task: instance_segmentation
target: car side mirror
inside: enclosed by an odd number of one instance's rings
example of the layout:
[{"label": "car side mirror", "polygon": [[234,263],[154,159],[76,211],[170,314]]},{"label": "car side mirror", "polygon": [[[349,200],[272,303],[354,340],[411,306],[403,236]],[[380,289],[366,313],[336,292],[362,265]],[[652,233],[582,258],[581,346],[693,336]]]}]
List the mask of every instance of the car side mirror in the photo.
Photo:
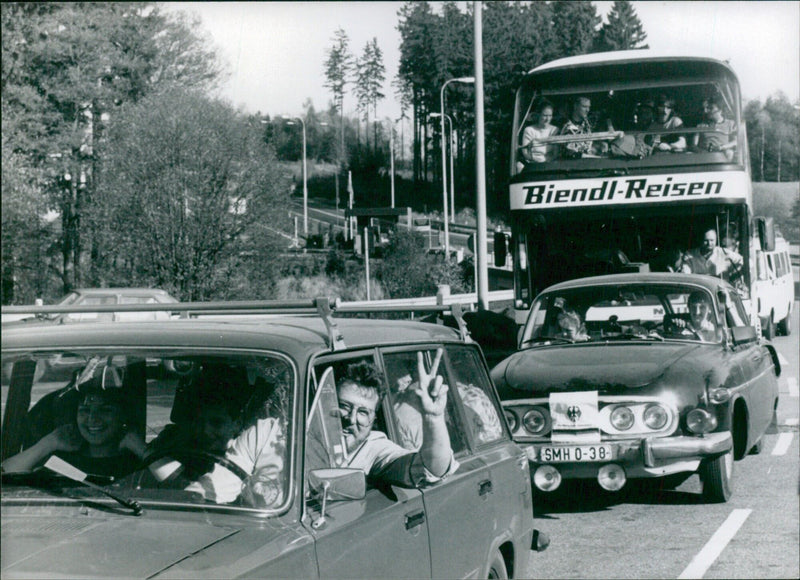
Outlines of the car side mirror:
[{"label": "car side mirror", "polygon": [[735,326],[730,329],[732,341],[734,345],[738,345],[756,341],[758,339],[755,327],[751,326]]},{"label": "car side mirror", "polygon": [[327,500],[328,501],[356,500],[365,498],[366,492],[366,477],[364,471],[360,469],[344,468],[325,468],[313,470],[309,473],[309,487],[313,492],[322,496],[322,501],[320,517],[312,523],[312,527],[316,529],[324,525]]}]

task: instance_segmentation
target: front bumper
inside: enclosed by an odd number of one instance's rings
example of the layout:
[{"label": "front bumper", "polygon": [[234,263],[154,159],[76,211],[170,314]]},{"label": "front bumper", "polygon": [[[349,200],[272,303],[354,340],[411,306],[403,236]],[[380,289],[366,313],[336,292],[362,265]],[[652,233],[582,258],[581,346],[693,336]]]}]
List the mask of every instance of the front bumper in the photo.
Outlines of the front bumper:
[{"label": "front bumper", "polygon": [[[716,457],[730,451],[733,447],[732,435],[729,431],[706,434],[702,436],[680,436],[608,441],[601,443],[612,448],[612,458],[607,461],[580,462],[568,461],[550,463],[567,479],[596,477],[599,468],[608,463],[615,463],[624,467],[628,478],[639,478],[660,477],[676,473],[697,471],[703,459]],[[541,449],[545,447],[574,446],[565,444],[546,442],[518,442],[525,451],[532,469],[547,462],[540,461]]]}]

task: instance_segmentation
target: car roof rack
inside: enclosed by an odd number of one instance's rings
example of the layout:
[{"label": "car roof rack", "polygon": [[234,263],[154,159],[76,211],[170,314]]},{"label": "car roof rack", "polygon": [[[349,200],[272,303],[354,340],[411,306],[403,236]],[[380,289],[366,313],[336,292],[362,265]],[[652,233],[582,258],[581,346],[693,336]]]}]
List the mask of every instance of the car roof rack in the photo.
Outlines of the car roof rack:
[{"label": "car roof rack", "polygon": [[72,313],[164,312],[177,313],[180,318],[191,318],[200,315],[282,315],[319,316],[326,326],[331,350],[339,350],[347,348],[333,314],[362,314],[399,312],[416,313],[450,313],[456,321],[462,342],[473,342],[463,317],[464,307],[459,303],[443,305],[408,305],[382,304],[379,300],[372,304],[347,305],[342,303],[339,298],[319,297],[312,299],[241,301],[225,301],[137,304],[76,305],[61,306],[57,305],[41,306],[3,306],[0,310],[3,314],[31,314],[37,316]]}]

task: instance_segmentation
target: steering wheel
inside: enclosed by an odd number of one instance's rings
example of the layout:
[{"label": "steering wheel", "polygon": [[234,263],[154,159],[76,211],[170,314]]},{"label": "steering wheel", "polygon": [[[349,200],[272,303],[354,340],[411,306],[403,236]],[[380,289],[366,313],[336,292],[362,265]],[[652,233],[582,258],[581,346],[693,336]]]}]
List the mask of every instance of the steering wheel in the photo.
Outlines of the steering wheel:
[{"label": "steering wheel", "polygon": [[250,476],[247,472],[234,462],[223,456],[205,450],[189,448],[167,448],[155,452],[142,460],[141,469],[147,468],[160,459],[169,458],[184,464],[191,464],[192,459],[197,460],[210,461],[223,467],[232,473],[244,483]]},{"label": "steering wheel", "polygon": [[656,330],[661,326],[665,334],[672,335],[692,334],[698,341],[703,341],[702,337],[697,330],[696,330],[687,322],[686,326],[677,326],[671,319],[668,323],[662,322],[657,324],[652,330]]}]

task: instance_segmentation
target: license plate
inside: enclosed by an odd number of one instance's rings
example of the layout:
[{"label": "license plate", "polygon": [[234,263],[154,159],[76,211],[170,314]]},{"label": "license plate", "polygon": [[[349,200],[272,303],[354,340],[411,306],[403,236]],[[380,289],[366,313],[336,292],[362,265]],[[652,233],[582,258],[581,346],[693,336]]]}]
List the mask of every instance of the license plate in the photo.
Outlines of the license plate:
[{"label": "license plate", "polygon": [[588,446],[570,446],[544,447],[540,448],[539,461],[545,463],[568,462],[587,462],[608,461],[613,459],[612,447],[608,445],[590,445]]}]

